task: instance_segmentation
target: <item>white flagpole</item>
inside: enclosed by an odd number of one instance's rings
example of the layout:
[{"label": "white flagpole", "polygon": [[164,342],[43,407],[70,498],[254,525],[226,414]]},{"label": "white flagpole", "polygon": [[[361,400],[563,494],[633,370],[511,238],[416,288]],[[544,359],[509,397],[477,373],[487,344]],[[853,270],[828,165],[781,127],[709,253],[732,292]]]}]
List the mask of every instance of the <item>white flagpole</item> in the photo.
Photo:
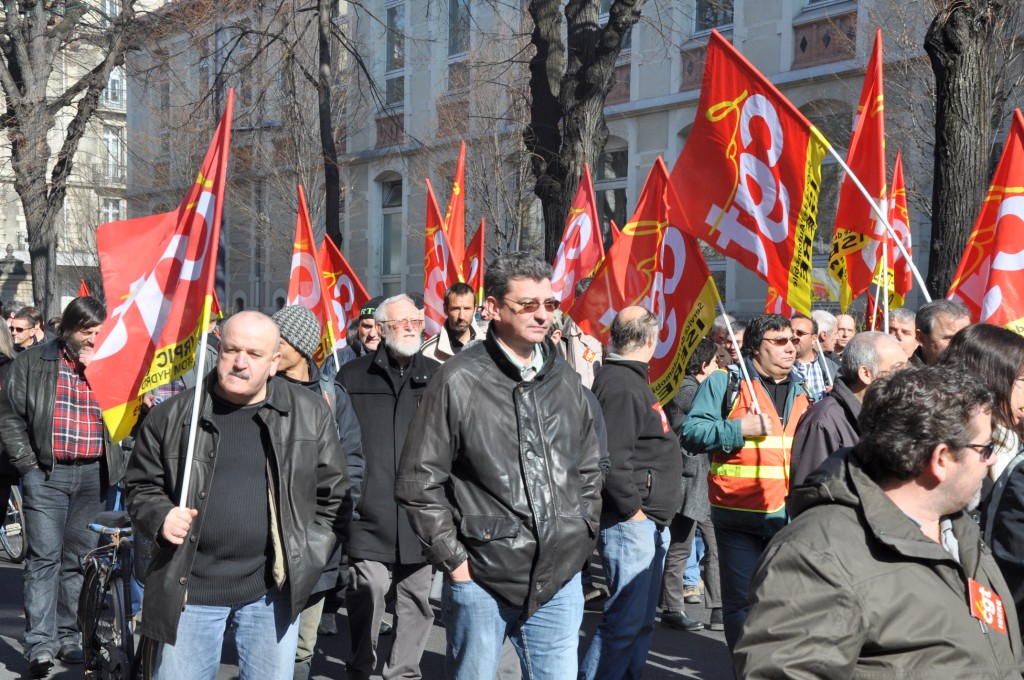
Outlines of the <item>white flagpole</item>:
[{"label": "white flagpole", "polygon": [[209,323],[209,302],[204,305],[203,327],[200,337],[198,356],[195,361],[196,379],[195,391],[192,409],[192,413],[181,485],[181,496],[179,500],[178,507],[187,509],[187,501],[195,449],[201,400],[204,389],[204,380],[206,351]]},{"label": "white flagpole", "polygon": [[830,144],[827,144],[829,153],[834,157],[858,189],[866,198],[879,222],[883,224],[910,267],[912,272],[920,287],[921,292],[927,303],[932,301],[924,281],[920,273],[899,237],[878,205],[845,161]]},{"label": "white flagpole", "polygon": [[[751,397],[752,407],[753,414],[761,414],[761,410],[754,391],[752,381],[746,367],[743,355],[740,353],[739,365],[742,377],[747,385]],[[728,315],[720,298],[719,298],[718,303],[722,316],[725,321],[729,336],[734,347],[740,352],[740,348],[733,331]]]},{"label": "white flagpole", "polygon": [[882,291],[884,302],[883,310],[884,314],[883,319],[883,332],[889,334],[889,282],[887,254],[887,249],[883,242],[882,255],[882,266],[883,270],[882,283]]},{"label": "white flagpole", "polygon": [[828,385],[833,386],[834,384],[834,380],[828,368],[828,363],[824,356],[824,353],[818,336],[815,336],[815,343],[817,350],[817,360],[826,378]]},{"label": "white flagpole", "polygon": [[[869,331],[875,331],[875,329],[877,314],[878,301],[880,293],[881,285],[876,282],[875,284],[876,288],[875,293],[875,308],[871,315],[870,327]],[[868,304],[870,305],[870,300]]]}]

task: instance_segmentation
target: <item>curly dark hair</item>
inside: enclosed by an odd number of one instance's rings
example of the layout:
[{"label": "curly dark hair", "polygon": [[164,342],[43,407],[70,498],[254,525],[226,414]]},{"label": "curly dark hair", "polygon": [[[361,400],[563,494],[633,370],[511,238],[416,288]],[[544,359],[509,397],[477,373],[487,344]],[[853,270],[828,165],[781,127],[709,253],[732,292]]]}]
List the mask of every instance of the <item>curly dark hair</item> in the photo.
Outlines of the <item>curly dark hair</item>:
[{"label": "curly dark hair", "polygon": [[741,352],[743,357],[752,357],[755,350],[759,348],[767,331],[777,331],[791,328],[790,320],[780,314],[759,314],[750,319],[745,330]]},{"label": "curly dark hair", "polygon": [[959,448],[971,440],[970,421],[980,410],[990,412],[994,409],[994,396],[981,380],[970,373],[950,366],[908,368],[885,376],[874,382],[867,390],[859,420],[861,438],[853,450],[868,474],[875,482],[915,479],[923,472],[936,446],[943,443]]},{"label": "curly dark hair", "polygon": [[685,375],[696,375],[700,374],[706,365],[715,357],[718,348],[710,338],[704,337],[698,344],[689,358],[685,372]]}]

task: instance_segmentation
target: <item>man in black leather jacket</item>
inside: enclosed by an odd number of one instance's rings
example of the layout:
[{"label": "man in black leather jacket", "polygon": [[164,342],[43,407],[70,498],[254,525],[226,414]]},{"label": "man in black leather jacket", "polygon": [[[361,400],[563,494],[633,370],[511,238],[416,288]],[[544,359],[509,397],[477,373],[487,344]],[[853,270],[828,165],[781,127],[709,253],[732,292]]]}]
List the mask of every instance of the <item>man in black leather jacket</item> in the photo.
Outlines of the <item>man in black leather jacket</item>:
[{"label": "man in black leather jacket", "polygon": [[492,319],[485,341],[465,349],[439,369],[428,387],[407,438],[396,483],[396,496],[404,508],[430,562],[446,572],[443,596],[449,678],[494,678],[504,637],[511,638],[528,678],[576,678],[578,633],[584,607],[579,571],[593,550],[600,516],[600,455],[593,414],[577,375],[557,354],[545,334],[558,304],[551,291],[550,266],[531,254],[515,253],[500,257],[486,270],[486,310]]},{"label": "man in black leather jacket", "polygon": [[[155,680],[211,677],[216,673],[227,619],[232,616],[243,677],[292,677],[298,630],[296,622],[331,553],[342,523],[338,515],[349,481],[332,412],[323,397],[273,377],[280,359],[278,330],[271,318],[257,312],[240,312],[225,322],[215,373],[201,384],[204,391],[189,487],[181,490],[194,392],[192,388],[155,407],[141,429],[126,476],[129,509],[136,532],[156,541],[160,548],[145,575],[146,592],[140,632],[164,644],[158,653]],[[184,492],[185,508],[175,505]]]}]

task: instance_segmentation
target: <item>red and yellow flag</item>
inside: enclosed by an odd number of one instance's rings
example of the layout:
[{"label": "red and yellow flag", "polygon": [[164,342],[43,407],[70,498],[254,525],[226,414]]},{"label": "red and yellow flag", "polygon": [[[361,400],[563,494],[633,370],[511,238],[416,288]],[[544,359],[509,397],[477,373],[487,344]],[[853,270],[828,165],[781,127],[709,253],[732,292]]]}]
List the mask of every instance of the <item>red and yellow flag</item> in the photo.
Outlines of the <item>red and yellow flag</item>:
[{"label": "red and yellow flag", "polygon": [[[853,300],[868,289],[881,259],[880,248],[886,236],[886,228],[877,218],[871,206],[847,174],[841,185],[829,266],[830,275],[840,284],[840,305],[844,313]],[[868,64],[846,162],[879,206],[886,207],[886,179],[882,41],[881,30],[877,28],[873,52]]]},{"label": "red and yellow flag", "polygon": [[731,45],[716,30],[711,33],[696,120],[670,177],[679,201],[672,212],[679,215],[679,226],[754,272],[776,290],[790,307],[809,315],[811,302],[812,246],[815,233],[822,158],[829,148],[827,141],[787,99]]},{"label": "red and yellow flag", "polygon": [[628,305],[642,305],[658,316],[660,332],[649,374],[652,389],[663,405],[676,394],[682,381],[689,358],[697,344],[709,331],[714,318],[718,292],[696,240],[676,226],[669,207],[672,190],[666,165],[659,156],[647,179],[635,212],[595,273],[590,286],[568,312],[584,332],[607,343],[609,327],[617,312]]},{"label": "red and yellow flag", "polygon": [[458,260],[454,259],[443,226],[443,222],[437,202],[429,180],[427,180],[427,205],[424,272],[424,318],[427,336],[434,336],[441,331],[446,318],[443,307],[444,294],[449,286],[457,281],[461,281],[461,268]]},{"label": "red and yellow flag", "polygon": [[83,277],[80,281],[80,286],[77,293],[77,297],[91,296],[89,289]]},{"label": "red and yellow flag", "polygon": [[101,225],[96,232],[104,288],[108,303],[108,315],[97,342],[96,352],[86,370],[112,439],[117,442],[129,434],[137,420],[143,394],[178,377],[193,367],[202,332],[210,318],[233,110],[233,90],[229,90],[226,106],[196,180],[176,211]]},{"label": "red and yellow flag", "polygon": [[1024,336],[1024,117],[1019,109],[1014,112],[1010,132],[980,213],[969,238],[957,272],[947,297],[964,303],[970,309],[973,321],[1003,326]]},{"label": "red and yellow flag", "polygon": [[[882,262],[880,258],[872,284],[879,286],[885,286],[889,292],[889,310],[904,306],[906,296],[912,287],[913,274],[907,261],[887,231],[883,235],[885,247],[885,261],[888,271],[884,278],[881,272]],[[887,219],[901,240],[908,254],[912,256],[912,243],[902,166],[901,153],[897,151],[888,205]]]},{"label": "red and yellow flag", "polygon": [[287,298],[287,304],[304,306],[313,313],[320,325],[321,331],[320,341],[312,358],[319,367],[332,352],[335,346],[335,337],[331,322],[331,303],[326,289],[323,284],[317,253],[317,248],[303,188],[300,183],[297,188],[298,194],[298,210]]},{"label": "red and yellow flag", "polygon": [[559,300],[562,311],[567,311],[573,303],[575,283],[592,274],[604,256],[604,247],[601,233],[601,226],[597,216],[596,198],[588,164],[586,164],[570,208],[561,243],[555,257],[551,280],[554,297]]},{"label": "red and yellow flag", "polygon": [[318,251],[318,259],[325,293],[330,301],[332,332],[335,342],[335,348],[344,348],[347,344],[347,330],[349,322],[359,317],[359,311],[370,298],[358,277],[329,235],[325,235]]},{"label": "red and yellow flag", "polygon": [[485,219],[481,218],[480,224],[466,252],[462,267],[462,279],[475,290],[477,305],[481,305],[484,298],[484,285],[485,238],[486,226]]},{"label": "red and yellow flag", "polygon": [[464,260],[466,248],[465,241],[465,166],[466,146],[464,140],[460,144],[460,151],[452,191],[444,219],[444,228],[454,261],[460,263]]}]

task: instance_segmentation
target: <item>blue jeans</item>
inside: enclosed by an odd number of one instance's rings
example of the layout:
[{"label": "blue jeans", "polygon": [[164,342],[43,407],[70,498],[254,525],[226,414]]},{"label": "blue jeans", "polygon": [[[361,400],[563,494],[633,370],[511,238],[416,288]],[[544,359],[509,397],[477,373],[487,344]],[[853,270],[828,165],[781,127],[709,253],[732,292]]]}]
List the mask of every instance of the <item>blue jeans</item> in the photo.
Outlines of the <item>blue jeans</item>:
[{"label": "blue jeans", "polygon": [[730,651],[734,650],[736,644],[740,637],[749,607],[749,588],[758,560],[772,538],[717,525],[715,529],[718,544],[721,581],[723,614],[726,641]]},{"label": "blue jeans", "polygon": [[700,563],[705,554],[705,548],[702,534],[699,528],[695,532],[693,540],[692,547],[687,563],[683,581],[685,586],[698,586],[701,579],[700,570]]},{"label": "blue jeans", "polygon": [[28,552],[24,573],[24,603],[26,618],[24,645],[26,659],[45,651],[55,656],[64,643],[81,643],[76,614],[79,596],[84,576],[82,557],[98,544],[98,536],[87,528],[98,513],[104,510],[105,489],[103,484],[102,461],[84,465],[55,465],[49,475],[38,469],[31,470],[22,477],[23,505]]},{"label": "blue jeans", "polygon": [[224,635],[229,615],[233,615],[232,624],[238,654],[240,677],[247,680],[293,680],[299,628],[296,621],[289,618],[289,595],[276,590],[249,604],[230,606],[186,605],[179,620],[176,643],[172,645],[161,645],[157,654],[154,680],[212,680],[218,672]]},{"label": "blue jeans", "polygon": [[581,677],[591,680],[617,680],[621,678],[640,678],[652,640],[657,603],[660,595],[666,554],[670,541],[669,527],[658,528],[652,519],[619,521],[607,524],[603,516],[600,537],[600,550],[605,567],[610,593],[605,603],[603,616],[583,660]]},{"label": "blue jeans", "polygon": [[578,668],[577,654],[579,629],[582,622],[584,600],[580,578],[577,574],[525,621],[521,620],[523,610],[504,603],[475,582],[454,582],[446,575],[442,595],[442,617],[447,635],[446,660],[446,679],[451,680],[476,680],[496,677],[504,638],[510,639],[520,659],[523,675],[526,680],[563,680],[576,678]]}]

